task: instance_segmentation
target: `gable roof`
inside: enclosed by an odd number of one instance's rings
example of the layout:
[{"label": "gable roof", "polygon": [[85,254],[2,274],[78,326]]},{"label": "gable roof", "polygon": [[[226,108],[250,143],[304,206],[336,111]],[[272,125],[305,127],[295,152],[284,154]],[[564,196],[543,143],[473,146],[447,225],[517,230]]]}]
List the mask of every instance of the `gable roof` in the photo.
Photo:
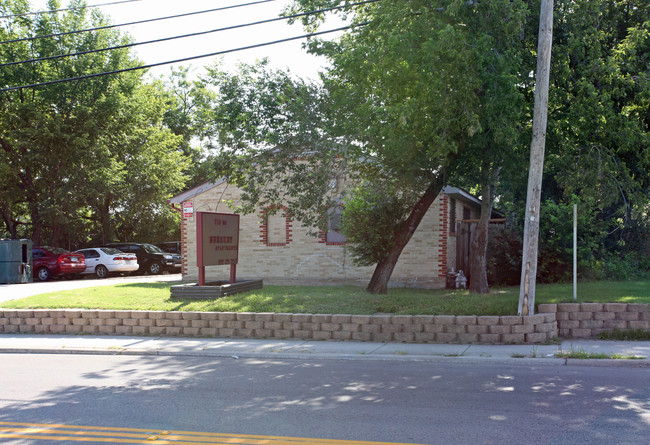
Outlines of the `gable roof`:
[{"label": "gable roof", "polygon": [[168,201],[171,204],[180,204],[198,195],[208,191],[213,188],[218,186],[226,182],[223,178],[218,180],[204,183],[188,190],[170,198]]},{"label": "gable roof", "polygon": [[[223,178],[218,180],[204,183],[170,198],[168,201],[171,204],[180,204],[196,196],[206,192],[226,182]],[[465,190],[457,187],[447,185],[440,191],[450,197],[470,204],[480,208],[481,204],[481,200]],[[500,215],[500,212],[493,209],[493,215]]]}]

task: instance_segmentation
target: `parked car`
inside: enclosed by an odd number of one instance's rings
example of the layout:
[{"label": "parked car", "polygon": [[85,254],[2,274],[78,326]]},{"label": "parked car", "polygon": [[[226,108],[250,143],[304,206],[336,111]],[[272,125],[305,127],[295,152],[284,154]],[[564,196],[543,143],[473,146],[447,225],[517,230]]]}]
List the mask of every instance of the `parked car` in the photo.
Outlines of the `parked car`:
[{"label": "parked car", "polygon": [[165,271],[172,273],[176,273],[180,272],[180,265],[175,262],[172,254],[163,252],[159,247],[148,243],[128,243],[109,243],[106,247],[112,247],[127,253],[132,253],[136,255],[139,266],[138,272],[142,273],[159,274]]},{"label": "parked car", "polygon": [[83,272],[86,268],[85,259],[82,254],[70,252],[61,248],[45,246],[32,248],[33,266],[33,278],[42,281],[46,281],[53,277],[73,277]]},{"label": "parked car", "polygon": [[85,256],[86,270],[81,273],[85,275],[94,273],[98,278],[106,278],[112,273],[120,273],[133,272],[138,270],[139,266],[136,254],[125,253],[115,248],[109,247],[102,247],[98,248],[88,248],[75,251]]},{"label": "parked car", "polygon": [[169,242],[166,242],[154,244],[165,252],[180,255],[181,253],[181,242],[179,241],[173,241]]},{"label": "parked car", "polygon": [[181,241],[172,241],[174,242],[169,242],[159,243],[155,245],[165,252],[172,254],[175,266],[180,273],[180,268],[182,263],[181,248]]}]

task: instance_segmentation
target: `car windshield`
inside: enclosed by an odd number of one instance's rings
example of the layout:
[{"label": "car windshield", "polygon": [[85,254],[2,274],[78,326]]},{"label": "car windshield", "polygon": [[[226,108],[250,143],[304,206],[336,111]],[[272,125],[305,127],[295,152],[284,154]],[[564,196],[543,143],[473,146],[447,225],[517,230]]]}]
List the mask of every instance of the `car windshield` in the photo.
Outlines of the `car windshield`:
[{"label": "car windshield", "polygon": [[100,249],[100,250],[109,255],[114,255],[123,253],[122,251],[115,248],[104,247]]},{"label": "car windshield", "polygon": [[148,253],[164,253],[160,248],[151,244],[143,244],[143,245],[145,249]]},{"label": "car windshield", "polygon": [[57,247],[43,246],[42,249],[54,254],[60,254],[67,253],[68,251],[62,248]]}]

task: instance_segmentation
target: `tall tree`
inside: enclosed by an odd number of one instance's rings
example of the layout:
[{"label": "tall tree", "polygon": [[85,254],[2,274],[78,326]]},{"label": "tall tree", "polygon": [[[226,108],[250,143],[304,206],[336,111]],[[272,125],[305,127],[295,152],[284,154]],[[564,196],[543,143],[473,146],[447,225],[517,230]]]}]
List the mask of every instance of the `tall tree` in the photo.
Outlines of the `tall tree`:
[{"label": "tall tree", "polygon": [[[448,179],[448,175],[466,171],[468,162],[476,165],[483,179],[484,208],[474,244],[475,255],[474,279],[471,284],[476,291],[488,291],[485,270],[485,252],[487,244],[487,230],[495,188],[502,161],[517,143],[523,103],[519,89],[525,84],[523,63],[525,58],[521,36],[528,11],[524,2],[498,1],[489,2],[431,1],[399,2],[383,1],[378,5],[351,7],[357,23],[369,23],[345,37],[340,46],[314,42],[312,50],[327,55],[333,62],[332,79],[328,84],[338,99],[337,104],[347,110],[345,114],[347,133],[364,142],[362,156],[376,160],[384,175],[391,177],[402,186],[400,197],[419,196],[393,229],[391,247],[378,264],[368,289],[372,292],[384,292],[394,266],[402,250],[416,229],[422,217]],[[300,1],[303,9],[315,8],[324,2]],[[305,18],[306,26],[315,26],[315,19]]]},{"label": "tall tree", "polygon": [[[179,142],[162,124],[162,107],[155,111],[157,119],[144,98],[142,75],[136,72],[72,81],[0,93],[0,153],[2,182],[10,185],[10,193],[0,193],[1,206],[6,209],[3,219],[7,228],[15,228],[18,221],[27,228],[20,235],[28,236],[37,244],[50,243],[72,248],[93,241],[103,241],[115,233],[110,213],[121,208],[133,208],[142,192],[153,185],[160,188],[162,180],[152,181],[150,173],[157,163],[151,156],[147,163],[138,164],[139,153],[155,149],[158,155],[172,156]],[[20,16],[4,19],[0,27],[1,40],[10,42],[0,44],[0,60],[9,64],[0,69],[0,86],[19,86],[116,70],[135,66],[138,62],[124,49],[99,52],[72,57],[52,57],[111,46],[129,41],[116,31],[104,29],[91,33],[64,34],[69,31],[106,25],[108,20],[97,12],[89,13],[87,8],[63,12],[53,12],[36,16]],[[136,178],[140,178],[140,190],[132,190],[131,201],[121,198],[118,207],[109,203],[123,185],[132,183]],[[29,3],[22,0],[0,2],[3,16],[28,11]],[[178,180],[177,170],[183,163],[172,157],[168,166],[170,180]],[[120,161],[131,167],[141,165],[136,175],[118,166]],[[59,2],[51,1],[50,10],[58,9]],[[80,6],[85,2],[73,1],[70,6]],[[42,59],[36,62],[18,63],[31,59]],[[124,153],[121,161],[117,152]],[[174,191],[182,181],[174,184]]]},{"label": "tall tree", "polygon": [[[499,1],[476,4],[463,1],[385,1],[357,6],[342,0],[297,0],[293,12],[313,10],[341,4],[354,27],[337,42],[312,41],[309,49],[328,58],[333,66],[323,77],[323,88],[305,84],[278,73],[254,72],[248,68],[234,76],[225,76],[213,71],[209,80],[220,91],[212,120],[219,136],[213,140],[221,151],[217,171],[245,189],[247,201],[252,205],[284,201],[293,217],[323,227],[328,206],[342,198],[332,194],[328,186],[336,175],[344,174],[371,185],[387,195],[381,202],[400,202],[401,214],[392,216],[388,236],[373,238],[389,244],[382,250],[360,246],[358,259],[377,264],[367,290],[372,293],[385,293],[393,270],[400,255],[454,169],[460,154],[492,146],[501,151],[510,145],[517,113],[507,111],[516,95],[517,67],[501,73],[501,68],[516,60],[507,53],[505,46],[519,36],[527,10],[522,2]],[[319,26],[319,15],[305,16],[304,25],[311,30]],[[490,99],[503,93],[505,108],[491,107]],[[351,243],[368,238],[349,236]],[[478,135],[489,132],[494,134],[481,140]],[[507,89],[494,87],[509,82]],[[363,210],[378,206],[356,206]]]},{"label": "tall tree", "polygon": [[[647,214],[642,211],[649,201],[650,181],[650,151],[648,130],[650,126],[650,79],[648,59],[650,52],[650,3],[642,1],[600,1],[578,2],[567,0],[555,0],[548,127],[542,197],[540,253],[541,269],[538,278],[548,282],[550,270],[557,277],[570,273],[571,227],[557,220],[556,215],[564,214],[571,219],[573,203],[578,203],[579,219],[584,228],[580,230],[578,247],[581,273],[602,277],[610,272],[601,270],[635,257],[644,262],[643,243],[638,241],[647,225]],[[526,199],[526,184],[525,169],[510,169],[502,178],[500,203],[518,216],[516,225],[524,219],[521,203]],[[610,276],[622,276],[617,272]]]}]

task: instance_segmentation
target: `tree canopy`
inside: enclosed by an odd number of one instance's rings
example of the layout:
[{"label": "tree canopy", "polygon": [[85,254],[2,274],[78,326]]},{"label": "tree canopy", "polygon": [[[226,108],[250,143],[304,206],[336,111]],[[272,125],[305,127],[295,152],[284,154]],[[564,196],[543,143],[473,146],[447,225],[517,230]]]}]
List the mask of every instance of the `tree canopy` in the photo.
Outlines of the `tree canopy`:
[{"label": "tree canopy", "polygon": [[[74,248],[91,242],[102,243],[112,241],[118,236],[153,236],[146,222],[166,212],[165,200],[183,185],[184,156],[177,150],[179,138],[162,125],[164,105],[163,91],[159,85],[145,85],[139,72],[104,76],[0,93],[0,181],[7,186],[0,191],[0,205],[6,231],[10,237],[29,236],[36,244],[45,243]],[[104,72],[135,66],[139,62],[125,49],[97,52],[77,57],[45,58],[112,46],[129,40],[114,30],[106,29],[91,33],[67,34],[44,38],[38,37],[108,24],[107,19],[95,11],[91,13],[85,8],[71,11],[3,19],[0,28],[0,40],[13,42],[0,44],[0,60],[7,63],[38,59],[44,60],[3,66],[0,72],[0,86],[19,86]],[[0,10],[4,16],[28,11],[29,3],[23,0],[0,1]],[[177,224],[172,215],[164,230],[174,232]],[[50,2],[50,9],[58,8],[58,2]]]}]

